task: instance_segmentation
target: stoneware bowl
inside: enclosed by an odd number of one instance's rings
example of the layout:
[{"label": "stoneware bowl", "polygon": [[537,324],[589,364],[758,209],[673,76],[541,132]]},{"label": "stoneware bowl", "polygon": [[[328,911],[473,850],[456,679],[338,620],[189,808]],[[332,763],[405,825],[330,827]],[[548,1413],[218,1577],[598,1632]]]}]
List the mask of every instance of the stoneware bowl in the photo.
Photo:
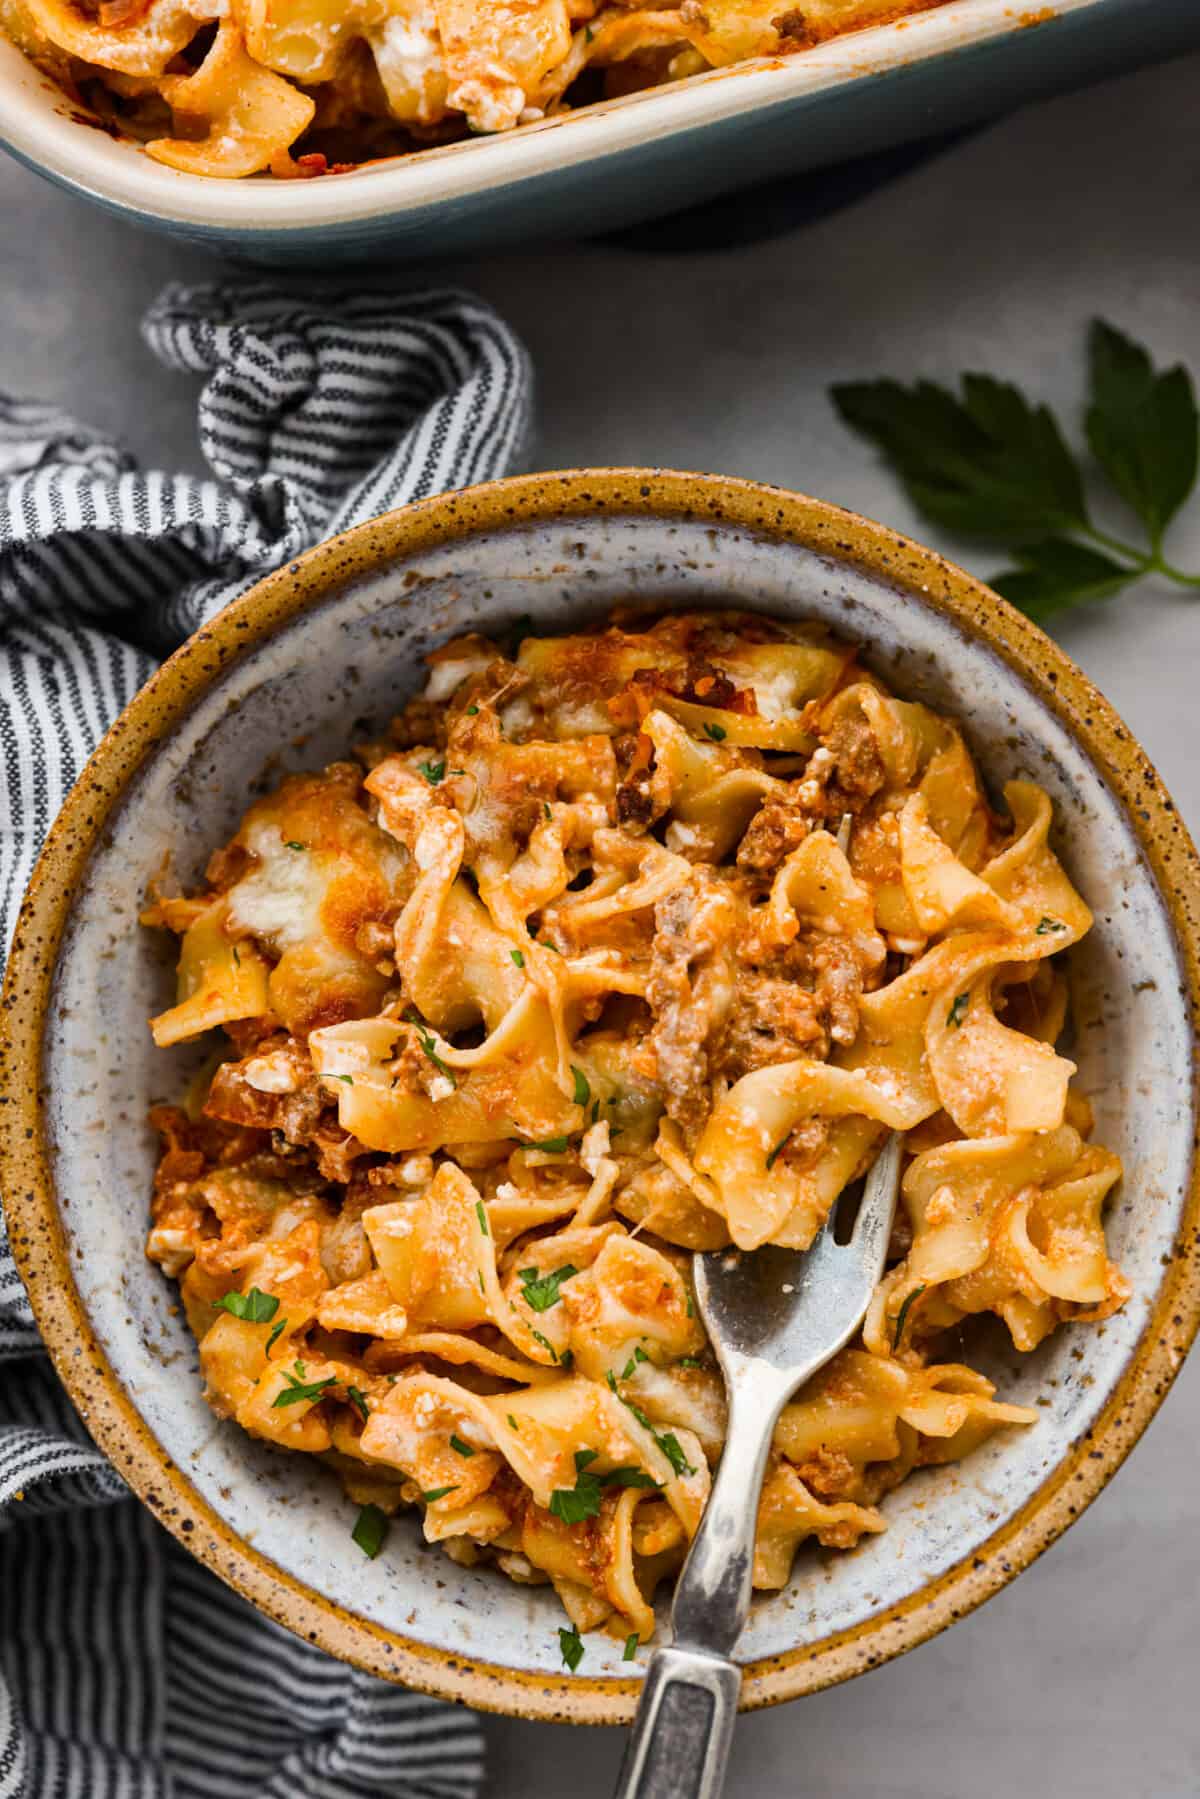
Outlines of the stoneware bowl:
[{"label": "stoneware bowl", "polygon": [[0,144],[48,178],[129,220],[255,261],[329,269],[331,261],[421,258],[552,235],[590,235],[664,213],[749,183],[813,169],[865,151],[935,133],[1200,44],[1200,10],[1186,0],[1047,0],[1026,6],[1002,0],[926,0],[929,10],[830,40],[800,55],[756,59],[498,134],[372,163],[353,173],[313,181],[217,180],[188,175],[152,161],[136,143],[107,134],[0,36]]},{"label": "stoneware bowl", "polygon": [[1074,966],[1076,1056],[1102,1139],[1123,1156],[1126,1177],[1110,1216],[1111,1239],[1135,1291],[1123,1313],[1099,1326],[1066,1328],[1028,1359],[985,1334],[981,1356],[1009,1399],[1040,1405],[1036,1427],[1002,1433],[962,1465],[922,1472],[885,1501],[889,1530],[848,1555],[802,1551],[787,1591],[758,1600],[742,1646],[748,1707],[787,1699],[869,1668],[948,1625],[1025,1567],[1077,1516],[1113,1473],[1159,1404],[1197,1328],[1200,1203],[1193,1155],[1192,1014],[1198,990],[1196,851],[1150,764],[1111,709],[1056,646],[990,591],[931,552],[831,505],[743,481],[621,469],[526,477],[437,498],[349,531],[260,583],[181,649],[137,697],[94,754],[49,837],[23,910],[10,963],[3,1016],[3,1186],[19,1263],[55,1364],[96,1440],[169,1530],[266,1613],[336,1655],[429,1692],[533,1718],[615,1723],[631,1717],[639,1676],[608,1637],[591,1635],[578,1674],[561,1666],[554,1593],[458,1566],[423,1544],[414,1518],[399,1518],[379,1559],[367,1561],[349,1536],[353,1512],[329,1472],[216,1422],[201,1398],[196,1353],[169,1284],[142,1254],[155,1147],[144,1118],[150,1101],[178,1093],[188,1065],[153,1050],[145,1019],[168,1002],[173,977],[162,943],[136,924],[140,901],[165,856],[187,881],[233,828],[262,769],[318,764],[390,714],[421,679],[421,654],[454,632],[504,630],[525,613],[544,631],[579,626],[621,600],[740,606],[828,622],[901,692],[961,718],[993,790],[1018,773],[1044,783],[1055,801],[1061,852],[1098,918]]}]

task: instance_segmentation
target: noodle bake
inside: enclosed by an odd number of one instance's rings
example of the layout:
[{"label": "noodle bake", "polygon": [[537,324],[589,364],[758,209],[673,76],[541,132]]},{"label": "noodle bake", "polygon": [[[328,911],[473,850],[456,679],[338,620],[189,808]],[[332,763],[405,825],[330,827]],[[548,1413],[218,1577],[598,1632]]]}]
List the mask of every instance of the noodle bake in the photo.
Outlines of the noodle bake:
[{"label": "noodle bake", "polygon": [[779,0],[681,0],[660,8],[605,4],[603,0],[0,0],[0,30],[101,121],[141,141],[154,160],[194,176],[236,178],[266,171],[285,178],[343,172],[363,162],[479,134],[503,132],[586,105],[759,57],[790,54],[847,31],[937,5],[942,0],[809,0],[799,9]]},{"label": "noodle bake", "polygon": [[880,1501],[916,1469],[963,1458],[997,1430],[1036,1422],[968,1363],[971,1318],[994,1313],[1022,1352],[1063,1324],[1107,1317],[1129,1292],[1106,1250],[1102,1210],[1122,1170],[1116,1156],[1090,1141],[1091,1113],[1057,1044],[1068,1021],[1063,954],[1091,928],[1091,915],[1050,848],[1051,802],[1033,782],[1012,780],[994,810],[956,723],[898,697],[825,632],[745,614],[616,615],[598,631],[500,644],[465,636],[433,652],[425,687],[378,740],[319,772],[289,776],[253,804],[193,895],[154,891],[142,921],[179,935],[178,1002],[151,1022],[162,1047],[224,1032],[181,1103],[152,1113],[163,1139],[147,1253],[180,1284],[212,1407],[262,1440],[327,1460],[359,1509],[346,1528],[374,1556],[397,1509],[419,1506],[426,1540],[523,1583],[552,1583],[569,1617],[562,1652],[575,1667],[585,1631],[605,1626],[635,1648],[654,1632],[653,1593],[683,1562],[724,1437],[724,1389],[690,1294],[690,1251],[808,1245],[891,1131],[905,1133],[906,1168],[889,1261],[860,1334],[783,1411],[759,1510],[755,1585],[782,1588],[802,1542],[844,1550],[885,1527]]}]

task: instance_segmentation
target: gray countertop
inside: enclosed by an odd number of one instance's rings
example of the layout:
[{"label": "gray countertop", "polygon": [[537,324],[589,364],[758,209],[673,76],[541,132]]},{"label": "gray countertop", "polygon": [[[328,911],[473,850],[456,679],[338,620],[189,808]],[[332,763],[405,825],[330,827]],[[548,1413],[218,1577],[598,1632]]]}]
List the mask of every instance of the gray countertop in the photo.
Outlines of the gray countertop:
[{"label": "gray countertop", "polygon": [[[536,467],[634,462],[716,469],[806,489],[910,530],[988,574],[999,559],[953,545],[922,525],[866,447],[839,426],[824,395],[830,381],[877,373],[951,375],[969,366],[1014,376],[1079,420],[1084,325],[1097,312],[1200,373],[1200,58],[1190,58],[1015,115],[848,210],[793,235],[723,253],[664,257],[584,244],[492,258],[437,271],[474,286],[503,310],[531,346],[540,382]],[[740,1722],[729,1794],[888,1799],[1010,1799],[1015,1792],[1096,1799],[1183,1799],[1200,1791],[1200,1704],[1196,1704],[1200,1354],[1186,1368],[1145,1440],[1092,1509],[1034,1569],[951,1632],[860,1681]],[[162,467],[199,467],[194,425],[195,383],[159,371],[138,337],[138,317],[166,279],[210,278],[220,266],[202,253],[138,234],[6,162],[0,165],[5,241],[0,387],[60,403]],[[1057,635],[1120,710],[1156,761],[1194,832],[1200,833],[1200,734],[1195,701],[1200,665],[1200,601],[1147,582],[1115,601],[1064,620]],[[490,1721],[493,1799],[602,1799],[616,1774],[621,1735]],[[1175,563],[1200,569],[1200,503],[1171,537]]]}]

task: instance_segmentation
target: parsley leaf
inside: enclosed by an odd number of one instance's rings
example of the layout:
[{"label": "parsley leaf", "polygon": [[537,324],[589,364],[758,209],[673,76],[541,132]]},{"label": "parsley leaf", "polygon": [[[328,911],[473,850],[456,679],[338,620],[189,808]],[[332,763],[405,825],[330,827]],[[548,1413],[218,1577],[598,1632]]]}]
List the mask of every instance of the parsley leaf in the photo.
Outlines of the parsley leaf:
[{"label": "parsley leaf", "polygon": [[457,1088],[457,1079],[453,1071],[436,1052],[435,1040],[430,1030],[411,1009],[406,1015],[407,1021],[412,1024],[423,1052],[441,1075],[449,1081],[452,1087]]},{"label": "parsley leaf", "polygon": [[989,578],[990,585],[1037,623],[1073,606],[1112,597],[1143,571],[1119,562],[1101,551],[1065,538],[1046,538],[1016,549],[1019,568],[1002,571]]},{"label": "parsley leaf", "polygon": [[573,1102],[582,1107],[587,1107],[591,1098],[591,1088],[586,1076],[580,1068],[575,1065],[570,1065],[574,1083]]},{"label": "parsley leaf", "polygon": [[598,1515],[601,1509],[602,1487],[599,1478],[586,1471],[589,1463],[596,1458],[597,1451],[583,1450],[575,1454],[576,1482],[573,1489],[559,1488],[552,1491],[549,1503],[550,1512],[567,1524],[575,1524]]},{"label": "parsley leaf", "polygon": [[1035,935],[1042,935],[1061,932],[1065,931],[1067,927],[1063,922],[1045,914],[1039,921],[1035,931]]},{"label": "parsley leaf", "polygon": [[252,1286],[246,1293],[228,1291],[216,1304],[216,1309],[222,1309],[234,1317],[252,1323],[268,1322],[275,1316],[279,1306],[279,1299]]},{"label": "parsley leaf", "polygon": [[946,1021],[947,1027],[960,1029],[969,1004],[969,993],[965,992],[957,995],[948,1011]]},{"label": "parsley leaf", "polygon": [[1167,524],[1190,494],[1197,478],[1200,426],[1192,381],[1181,364],[1159,374],[1145,350],[1111,325],[1095,319],[1089,333],[1090,402],[1084,419],[1088,444],[1110,482],[1142,522],[1156,552]]},{"label": "parsley leaf", "polygon": [[636,1631],[627,1636],[622,1657],[623,1661],[628,1662],[635,1659],[637,1650],[640,1644],[640,1639]]},{"label": "parsley leaf", "polygon": [[510,952],[511,960],[519,969],[523,969],[525,965],[525,960],[523,952],[519,949],[512,949]]},{"label": "parsley leaf", "polygon": [[294,852],[302,852],[306,850],[308,846],[304,843],[296,840],[290,840],[286,842],[285,847]]},{"label": "parsley leaf", "polygon": [[677,1475],[690,1475],[695,1473],[695,1468],[688,1460],[678,1440],[673,1433],[668,1432],[657,1436],[657,1442]]},{"label": "parsley leaf", "polygon": [[357,1386],[349,1385],[346,1389],[348,1400],[360,1414],[365,1423],[369,1417],[369,1408],[365,1396]]},{"label": "parsley leaf", "polygon": [[284,1370],[283,1377],[287,1385],[277,1394],[272,1403],[272,1408],[276,1409],[307,1401],[315,1402],[320,1400],[329,1388],[337,1383],[337,1376],[331,1376],[313,1383],[306,1383],[303,1378],[304,1374],[303,1364],[298,1361],[295,1365],[295,1374]]},{"label": "parsley leaf", "polygon": [[621,1373],[620,1379],[625,1380],[630,1379],[636,1370],[637,1364],[649,1362],[649,1358],[644,1350],[638,1345]]},{"label": "parsley leaf", "polygon": [[1048,407],[1031,405],[1016,386],[978,373],[962,377],[962,398],[934,382],[922,381],[910,388],[892,380],[844,384],[832,388],[833,403],[845,423],[874,442],[895,467],[914,504],[928,517],[952,531],[1004,541],[1051,534],[1087,524],[1080,472]]},{"label": "parsley leaf", "polygon": [[776,1160],[786,1145],[791,1133],[789,1132],[770,1150],[765,1162],[765,1166],[768,1171],[772,1169]]},{"label": "parsley leaf", "polygon": [[377,1556],[387,1534],[388,1522],[386,1514],[375,1504],[366,1504],[360,1510],[352,1531],[352,1539],[368,1558],[373,1559]]},{"label": "parsley leaf", "polygon": [[446,769],[446,763],[444,759],[438,763],[426,762],[418,763],[418,770],[431,785],[439,784],[445,775]]},{"label": "parsley leaf", "polygon": [[280,1318],[275,1323],[267,1339],[266,1346],[266,1351],[268,1355],[276,1342],[287,1326],[287,1318]]},{"label": "parsley leaf", "polygon": [[901,1306],[896,1321],[893,1337],[893,1351],[899,1348],[903,1335],[909,1312],[913,1304],[926,1290],[925,1285],[920,1285],[909,1292]]},{"label": "parsley leaf", "polygon": [[[536,1330],[531,1330],[531,1334],[536,1342],[548,1352],[554,1364],[560,1364],[560,1358],[552,1343],[541,1333]],[[567,1365],[565,1355],[560,1365]]]},{"label": "parsley leaf", "polygon": [[630,1465],[616,1468],[602,1477],[602,1485],[607,1486],[659,1490],[659,1485],[648,1472],[638,1467]]},{"label": "parsley leaf", "polygon": [[845,384],[830,389],[833,403],[844,422],[874,443],[897,472],[916,508],[947,529],[1014,546],[1019,565],[992,577],[991,586],[1041,623],[1069,607],[1108,598],[1151,571],[1179,585],[1199,589],[1200,576],[1183,573],[1163,557],[1163,533],[1195,486],[1200,463],[1200,420],[1192,378],[1181,365],[1158,371],[1146,350],[1112,325],[1095,320],[1088,339],[1089,388],[1084,420],[1087,443],[1100,470],[1146,531],[1148,548],[1122,542],[1090,522],[1079,468],[1050,409],[1034,404],[1011,384],[980,374],[963,375],[960,394],[926,380],[907,387],[891,379]]},{"label": "parsley leaf", "polygon": [[725,728],[715,723],[705,722],[704,728],[707,736],[714,742],[720,742],[725,740],[727,734]]},{"label": "parsley leaf", "polygon": [[641,1426],[652,1435],[660,1450],[666,1457],[677,1475],[695,1474],[695,1468],[688,1460],[677,1438],[670,1432],[659,1434],[644,1411],[619,1392],[616,1377],[610,1369],[606,1377],[610,1389],[623,1403]]},{"label": "parsley leaf", "polygon": [[535,1266],[519,1270],[519,1277],[522,1283],[522,1296],[531,1309],[540,1313],[548,1310],[561,1300],[560,1288],[562,1283],[579,1273],[573,1264],[567,1264],[543,1276]]},{"label": "parsley leaf", "polygon": [[550,1153],[563,1153],[569,1148],[569,1138],[565,1135],[539,1140],[526,1140],[524,1146]]},{"label": "parsley leaf", "polygon": [[432,1503],[457,1490],[456,1485],[448,1485],[424,1491],[420,1495],[423,1501],[427,1503]]},{"label": "parsley leaf", "polygon": [[449,1447],[464,1458],[472,1458],[476,1453],[476,1449],[455,1434],[451,1434],[449,1438]]},{"label": "parsley leaf", "polygon": [[572,1673],[577,1669],[584,1655],[584,1647],[577,1628],[573,1624],[569,1629],[560,1627],[558,1633],[563,1662]]},{"label": "parsley leaf", "polygon": [[482,1235],[487,1238],[490,1234],[486,1210],[482,1199],[477,1199],[475,1209],[479,1228]]}]

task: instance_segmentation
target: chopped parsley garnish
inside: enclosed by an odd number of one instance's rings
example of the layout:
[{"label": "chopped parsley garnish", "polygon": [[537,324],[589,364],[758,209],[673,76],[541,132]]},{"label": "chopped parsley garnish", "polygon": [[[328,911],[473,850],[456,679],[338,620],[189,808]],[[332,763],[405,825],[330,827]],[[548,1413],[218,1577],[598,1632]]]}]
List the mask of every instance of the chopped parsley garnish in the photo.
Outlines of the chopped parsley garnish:
[{"label": "chopped parsley garnish", "polygon": [[232,946],[232,954],[235,965],[240,968],[241,959],[238,946],[235,942]]},{"label": "chopped parsley garnish", "polygon": [[331,1376],[314,1383],[305,1383],[303,1363],[296,1361],[294,1374],[285,1370],[283,1377],[288,1384],[277,1394],[272,1403],[273,1408],[280,1408],[303,1402],[314,1402],[323,1398],[327,1390],[337,1383],[337,1376]]},{"label": "chopped parsley garnish", "polygon": [[352,1539],[368,1558],[374,1559],[380,1551],[387,1533],[388,1521],[386,1514],[375,1504],[366,1504],[360,1510],[352,1531]]},{"label": "chopped parsley garnish", "polygon": [[331,1077],[345,1084],[353,1086],[353,1077],[348,1074],[338,1074],[334,1073]]},{"label": "chopped parsley garnish", "polygon": [[689,1355],[679,1358],[675,1365],[681,1368],[694,1370],[703,1367],[700,1358]]},{"label": "chopped parsley garnish", "polygon": [[539,1313],[547,1311],[561,1300],[560,1288],[562,1283],[576,1275],[578,1271],[574,1265],[569,1263],[543,1276],[536,1267],[529,1267],[518,1271],[523,1285],[522,1296],[531,1309]]},{"label": "chopped parsley garnish", "polygon": [[559,1363],[564,1369],[568,1370],[574,1365],[574,1355],[572,1349],[568,1348],[559,1356]]},{"label": "chopped parsley garnish", "polygon": [[575,1065],[570,1065],[574,1083],[573,1099],[575,1104],[586,1108],[591,1098],[591,1091],[589,1082],[581,1069]]},{"label": "chopped parsley garnish", "polygon": [[635,1371],[638,1364],[649,1362],[649,1357],[639,1344],[635,1349],[620,1376],[622,1380],[630,1379]]},{"label": "chopped parsley garnish", "polygon": [[519,969],[523,969],[525,965],[525,960],[523,952],[519,949],[514,949],[510,951],[511,960]]},{"label": "chopped parsley garnish", "polygon": [[565,1135],[539,1140],[527,1140],[524,1146],[549,1153],[563,1153],[569,1148],[569,1138]]},{"label": "chopped parsley garnish", "polygon": [[276,1342],[286,1328],[288,1322],[286,1318],[280,1318],[275,1323],[268,1337],[265,1350],[268,1355]]},{"label": "chopped parsley garnish", "polygon": [[515,1432],[519,1434],[519,1425],[517,1419],[512,1413],[507,1413],[507,1422],[510,1428]]},{"label": "chopped parsley garnish", "polygon": [[590,1121],[593,1125],[598,1122],[600,1109],[600,1101],[597,1097],[592,1103],[590,1117]]},{"label": "chopped parsley garnish", "polygon": [[577,1628],[573,1624],[569,1629],[560,1627],[558,1633],[563,1662],[572,1673],[577,1669],[584,1655],[584,1647]]},{"label": "chopped parsley garnish", "polygon": [[543,802],[543,812],[545,820],[550,820],[552,817],[552,813],[550,805],[548,802]]},{"label": "chopped parsley garnish", "polygon": [[482,1272],[478,1272],[478,1282],[480,1291],[486,1298],[486,1288]]},{"label": "chopped parsley garnish", "polygon": [[567,1524],[575,1524],[600,1514],[602,1491],[600,1479],[587,1472],[588,1465],[595,1460],[598,1452],[585,1448],[575,1453],[576,1482],[573,1489],[559,1488],[552,1492],[549,1504],[550,1512]]},{"label": "chopped parsley garnish", "polygon": [[452,1070],[436,1052],[435,1040],[429,1028],[420,1021],[416,1014],[410,1011],[407,1015],[407,1021],[411,1023],[416,1032],[423,1053],[443,1077],[449,1081],[452,1087],[457,1088],[457,1079]]},{"label": "chopped parsley garnish", "polygon": [[611,1391],[618,1397],[644,1429],[649,1432],[677,1475],[694,1474],[695,1470],[673,1433],[658,1434],[647,1415],[634,1403],[619,1392],[616,1377],[610,1369],[606,1378]]},{"label": "chopped parsley garnish", "polygon": [[467,1458],[473,1457],[476,1453],[476,1449],[455,1434],[451,1434],[449,1441],[450,1448],[462,1457]]},{"label": "chopped parsley garnish", "polygon": [[774,1147],[769,1153],[766,1159],[765,1166],[767,1170],[771,1170],[776,1160],[786,1145],[791,1134],[789,1131]]},{"label": "chopped parsley garnish", "polygon": [[969,993],[965,992],[956,996],[948,1012],[946,1022],[949,1028],[960,1028],[967,1011],[969,1003]]},{"label": "chopped parsley garnish", "polygon": [[629,1465],[616,1468],[602,1477],[602,1484],[606,1486],[659,1490],[659,1484],[644,1470],[635,1466]]},{"label": "chopped parsley garnish", "polygon": [[348,1400],[360,1414],[365,1423],[369,1417],[369,1408],[364,1394],[357,1386],[351,1385],[346,1388]]},{"label": "chopped parsley garnish", "polygon": [[420,1496],[425,1503],[432,1503],[457,1490],[454,1484],[423,1491]]},{"label": "chopped parsley garnish", "polygon": [[636,1656],[636,1652],[640,1644],[640,1639],[637,1632],[633,1632],[626,1639],[622,1659],[626,1662],[633,1661]]},{"label": "chopped parsley garnish", "polygon": [[473,705],[465,709],[465,716],[477,716],[479,712],[479,708],[477,705]]},{"label": "chopped parsley garnish", "polygon": [[1067,927],[1061,920],[1048,916],[1042,916],[1036,928],[1035,935],[1043,935],[1065,931]]},{"label": "chopped parsley garnish", "polygon": [[444,759],[438,763],[426,762],[418,763],[418,770],[431,785],[436,785],[440,783],[446,773],[446,763]]},{"label": "chopped parsley garnish", "polygon": [[707,736],[714,742],[720,742],[724,740],[727,734],[725,729],[720,725],[706,721],[704,728]]},{"label": "chopped parsley garnish", "polygon": [[252,1323],[269,1322],[275,1315],[279,1306],[279,1299],[252,1286],[247,1293],[232,1291],[225,1294],[216,1304],[216,1309],[223,1309],[234,1317]]},{"label": "chopped parsley garnish", "polygon": [[294,840],[290,840],[286,842],[285,847],[294,852],[302,852],[306,850],[308,846],[302,842]]},{"label": "chopped parsley garnish", "polygon": [[[552,1343],[542,1334],[536,1330],[531,1330],[531,1334],[535,1341],[548,1352],[556,1365],[560,1365],[560,1358]],[[561,1360],[561,1365],[566,1366],[569,1350]]]},{"label": "chopped parsley garnish", "polygon": [[555,945],[547,939],[537,939],[541,946],[551,951],[556,954],[561,956],[563,952]]},{"label": "chopped parsley garnish", "polygon": [[668,1432],[658,1436],[656,1440],[677,1475],[691,1475],[695,1473],[695,1469],[689,1461],[678,1440],[673,1433]]},{"label": "chopped parsley garnish", "polygon": [[483,1200],[479,1198],[476,1202],[475,1208],[480,1232],[485,1238],[490,1235],[486,1211]]},{"label": "chopped parsley garnish", "polygon": [[926,1291],[925,1285],[920,1285],[911,1291],[905,1298],[898,1313],[893,1338],[893,1350],[898,1349],[902,1339],[910,1310],[915,1300]]}]

